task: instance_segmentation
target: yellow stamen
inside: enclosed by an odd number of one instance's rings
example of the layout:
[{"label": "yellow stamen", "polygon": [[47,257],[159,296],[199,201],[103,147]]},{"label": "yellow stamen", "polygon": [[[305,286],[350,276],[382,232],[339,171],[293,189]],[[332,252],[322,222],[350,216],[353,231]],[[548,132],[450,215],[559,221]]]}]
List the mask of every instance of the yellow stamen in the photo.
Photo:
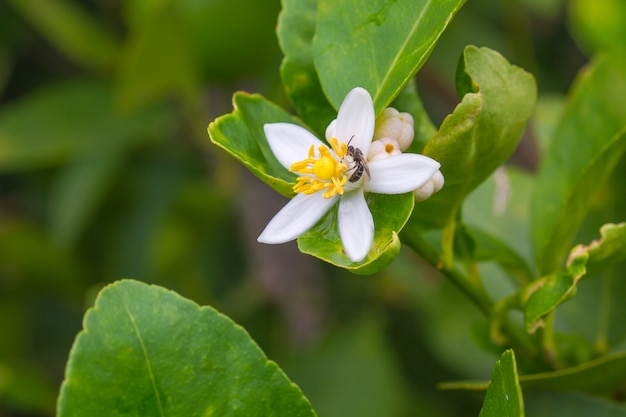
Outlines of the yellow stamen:
[{"label": "yellow stamen", "polygon": [[293,163],[290,168],[290,171],[300,174],[293,188],[295,192],[309,195],[324,190],[323,197],[328,199],[338,194],[342,195],[344,192],[343,186],[345,185],[347,178],[344,174],[347,169],[343,162],[343,158],[347,152],[347,145],[344,143],[339,144],[336,138],[331,138],[330,144],[336,156],[332,154],[327,146],[321,144],[318,148],[318,156],[315,155],[315,147],[312,145],[308,153],[308,157],[304,160]]}]

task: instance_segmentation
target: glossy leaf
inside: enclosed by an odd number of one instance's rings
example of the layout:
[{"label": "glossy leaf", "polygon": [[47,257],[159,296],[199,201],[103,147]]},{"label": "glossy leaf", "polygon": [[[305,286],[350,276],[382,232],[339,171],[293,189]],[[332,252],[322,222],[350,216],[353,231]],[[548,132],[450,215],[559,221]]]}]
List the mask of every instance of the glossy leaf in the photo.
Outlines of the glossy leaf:
[{"label": "glossy leaf", "polygon": [[585,253],[573,259],[567,269],[563,271],[559,271],[530,284],[530,289],[527,300],[524,307],[524,317],[526,329],[530,332],[534,332],[542,323],[541,318],[555,309],[557,306],[566,301],[574,295],[576,291],[576,285],[579,280],[586,272],[585,266],[589,255]]},{"label": "glossy leaf", "polygon": [[524,407],[521,389],[519,384],[517,372],[517,367],[514,354],[512,350],[507,350],[501,356],[496,364],[487,390],[482,409],[481,408],[480,417],[524,417]]},{"label": "glossy leaf", "polygon": [[462,5],[465,0],[398,0],[392,1],[378,0],[365,2],[357,0],[338,1],[322,0],[318,2],[318,16],[313,46],[314,60],[323,89],[332,104],[338,109],[346,94],[354,87],[360,86],[368,90],[372,96],[376,113],[386,107],[424,63],[447,24]]},{"label": "glossy leaf", "polygon": [[58,404],[58,416],[163,415],[182,416],[200,415],[293,416],[315,416],[314,412],[302,393],[273,362],[269,361],[244,330],[226,317],[209,307],[201,307],[168,290],[134,281],[124,280],[106,287],[98,296],[95,307],[86,313],[84,320],[84,330],[78,335],[71,352]]},{"label": "glossy leaf", "polygon": [[254,174],[284,196],[293,196],[292,188],[295,181],[295,175],[289,172],[277,161],[270,148],[264,134],[263,125],[267,123],[284,122],[299,124],[299,121],[280,108],[269,102],[259,95],[251,95],[244,93],[236,93],[233,99],[234,112],[217,119],[209,125],[208,130],[211,141],[236,158]]},{"label": "glossy leaf", "polygon": [[579,77],[572,91],[562,120],[556,131],[550,148],[543,161],[537,178],[532,209],[532,241],[539,272],[543,274],[557,270],[565,259],[575,233],[586,214],[594,193],[609,176],[626,149],[626,108],[622,104],[626,91],[626,60],[616,57],[604,56],[595,60]]},{"label": "glossy leaf", "polygon": [[430,227],[442,227],[454,217],[466,196],[489,176],[508,158],[517,146],[533,108],[536,96],[536,86],[533,76],[518,67],[511,65],[498,53],[489,49],[470,46],[465,49],[457,74],[457,90],[462,101],[444,121],[439,131],[424,149],[424,153],[441,163],[441,171],[445,178],[445,185],[441,191],[429,199],[419,204],[412,219]]},{"label": "glossy leaf", "polygon": [[283,8],[279,17],[277,33],[280,45],[284,55],[281,67],[281,76],[285,89],[301,118],[317,132],[318,136],[323,137],[327,126],[331,120],[335,119],[337,113],[324,94],[313,61],[312,43],[317,15],[317,0],[282,0]]},{"label": "glossy leaf", "polygon": [[354,263],[345,255],[338,230],[337,221],[337,212],[336,207],[330,210],[315,227],[298,238],[298,247],[303,252],[317,257],[337,266],[342,267],[358,274],[371,274],[380,270],[391,262],[397,255],[400,249],[400,242],[398,234],[410,216],[414,203],[414,199],[411,193],[394,195],[369,194],[366,198],[374,220],[375,231],[374,242],[367,257],[359,263]]}]

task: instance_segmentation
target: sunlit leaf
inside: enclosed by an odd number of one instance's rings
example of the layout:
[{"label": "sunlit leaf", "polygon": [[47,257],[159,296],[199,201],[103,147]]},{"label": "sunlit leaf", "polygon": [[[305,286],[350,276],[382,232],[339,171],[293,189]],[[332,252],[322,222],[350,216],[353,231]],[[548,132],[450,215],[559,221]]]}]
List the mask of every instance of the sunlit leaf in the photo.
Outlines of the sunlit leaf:
[{"label": "sunlit leaf", "polygon": [[291,383],[275,363],[269,361],[244,330],[226,317],[209,307],[201,307],[166,289],[126,280],[108,286],[99,294],[94,308],[85,314],[83,331],[78,335],[71,352],[58,404],[58,416],[163,415],[189,416],[234,415],[259,416],[315,416],[314,412],[298,387]]},{"label": "sunlit leaf", "polygon": [[622,105],[626,90],[626,59],[605,56],[597,59],[580,75],[569,97],[569,102],[542,164],[537,178],[532,208],[532,240],[536,259],[540,273],[545,274],[557,270],[564,261],[578,227],[585,216],[595,191],[605,182],[626,149],[626,107]]},{"label": "sunlit leaf", "polygon": [[397,0],[393,1],[379,0],[365,2],[357,0],[340,1],[322,0],[318,2],[318,17],[313,46],[315,64],[324,91],[333,105],[338,109],[346,94],[354,87],[361,86],[370,92],[377,113],[387,106],[423,64],[446,26],[465,0]]},{"label": "sunlit leaf", "polygon": [[233,99],[234,112],[217,119],[209,125],[208,130],[212,142],[219,146],[236,158],[255,175],[277,191],[286,196],[293,196],[292,188],[295,181],[295,175],[287,171],[275,158],[267,142],[262,126],[267,123],[284,122],[299,124],[297,120],[282,109],[269,102],[259,95],[250,95],[243,93],[236,93]]},{"label": "sunlit leaf", "polygon": [[514,354],[512,350],[507,350],[502,355],[496,364],[487,390],[482,409],[481,408],[480,417],[524,417],[524,407],[521,389],[519,384],[517,372],[517,367]]},{"label": "sunlit leaf", "polygon": [[465,49],[457,74],[457,89],[462,101],[451,115],[445,119],[439,131],[424,149],[424,154],[440,162],[445,184],[442,190],[426,201],[419,203],[412,219],[428,226],[442,227],[456,214],[465,197],[491,174],[501,164],[508,158],[516,147],[532,111],[536,96],[535,79],[521,68],[511,65],[498,53],[490,49],[471,47]]}]

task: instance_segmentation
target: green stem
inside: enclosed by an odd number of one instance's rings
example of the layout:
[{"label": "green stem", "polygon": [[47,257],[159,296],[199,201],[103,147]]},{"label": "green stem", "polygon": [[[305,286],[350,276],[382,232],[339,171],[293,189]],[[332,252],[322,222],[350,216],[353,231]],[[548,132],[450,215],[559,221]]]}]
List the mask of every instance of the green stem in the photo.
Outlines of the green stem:
[{"label": "green stem", "polygon": [[541,338],[542,350],[544,359],[552,368],[557,369],[562,367],[559,360],[557,347],[555,343],[554,332],[554,321],[555,313],[553,310],[543,318],[544,326],[542,329]]}]

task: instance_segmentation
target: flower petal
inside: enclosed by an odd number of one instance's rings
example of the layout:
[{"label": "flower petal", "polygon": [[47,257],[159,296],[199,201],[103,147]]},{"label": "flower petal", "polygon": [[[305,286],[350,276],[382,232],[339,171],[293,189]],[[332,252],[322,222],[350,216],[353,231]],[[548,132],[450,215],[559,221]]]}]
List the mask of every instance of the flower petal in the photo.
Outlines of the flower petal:
[{"label": "flower petal", "polygon": [[341,239],[346,255],[354,262],[359,262],[364,259],[371,248],[374,240],[374,224],[372,216],[364,196],[363,189],[359,188],[353,192],[346,193],[341,197],[338,210],[338,226]]},{"label": "flower petal", "polygon": [[316,148],[323,143],[310,132],[302,127],[294,124],[286,123],[272,123],[264,125],[264,131],[269,145],[273,153],[281,164],[288,170],[293,163],[301,161],[307,158],[310,147],[314,144]]},{"label": "flower petal", "polygon": [[370,180],[364,185],[366,191],[382,194],[399,194],[415,190],[423,185],[436,173],[440,166],[438,162],[426,156],[417,154],[403,154],[369,162],[368,165],[371,176]]},{"label": "flower petal", "polygon": [[310,195],[298,194],[283,207],[272,219],[261,234],[257,239],[258,242],[263,243],[274,244],[285,243],[295,239],[315,225],[319,220],[332,206],[337,201],[338,195],[328,199],[323,197],[321,191]]},{"label": "flower petal", "polygon": [[343,101],[338,113],[336,125],[336,136],[339,142],[347,142],[352,140],[350,145],[360,149],[364,155],[368,154],[369,147],[373,137],[375,121],[375,117],[373,105],[370,94],[364,88],[358,87],[351,90]]}]

